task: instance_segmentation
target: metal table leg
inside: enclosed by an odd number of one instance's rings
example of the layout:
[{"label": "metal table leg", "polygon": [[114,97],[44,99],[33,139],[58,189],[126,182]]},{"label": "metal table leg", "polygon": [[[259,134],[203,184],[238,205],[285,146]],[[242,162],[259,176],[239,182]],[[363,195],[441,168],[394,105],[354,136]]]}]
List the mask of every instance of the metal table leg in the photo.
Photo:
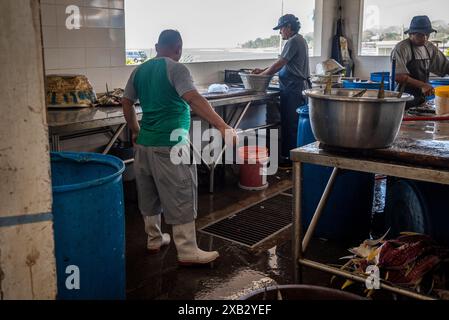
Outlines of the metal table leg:
[{"label": "metal table leg", "polygon": [[51,135],[51,151],[55,152],[59,152],[60,150],[60,139],[59,135]]},{"label": "metal table leg", "polygon": [[294,162],[293,170],[294,184],[294,188],[293,192],[294,198],[294,216],[292,232],[293,232],[292,239],[292,250],[294,278],[294,283],[302,283],[302,268],[298,261],[302,258],[303,249],[302,251],[302,216],[301,207],[302,197],[301,193],[302,181],[302,162]]},{"label": "metal table leg", "polygon": [[121,124],[117,130],[115,132],[113,136],[110,140],[108,144],[102,154],[104,155],[108,154],[113,145],[126,126],[126,124]]},{"label": "metal table leg", "polygon": [[294,212],[293,235],[293,244],[294,274],[294,279],[296,283],[301,283],[302,279],[302,268],[300,263],[310,243],[310,241],[314,233],[324,210],[327,202],[332,191],[333,186],[339,173],[339,169],[335,167],[324,192],[303,239],[302,236],[302,210],[301,205],[302,197],[301,193],[302,183],[302,162],[295,162],[293,175],[294,177]]},{"label": "metal table leg", "polygon": [[[227,148],[227,145],[225,144],[217,158],[210,166],[210,185],[209,192],[212,193],[214,192],[214,172],[216,167],[218,163],[221,159],[224,153]],[[247,104],[239,116],[238,120],[233,124],[229,123],[229,125],[235,129],[237,129],[240,125],[240,124],[247,112],[252,103],[253,102],[248,102]]]}]

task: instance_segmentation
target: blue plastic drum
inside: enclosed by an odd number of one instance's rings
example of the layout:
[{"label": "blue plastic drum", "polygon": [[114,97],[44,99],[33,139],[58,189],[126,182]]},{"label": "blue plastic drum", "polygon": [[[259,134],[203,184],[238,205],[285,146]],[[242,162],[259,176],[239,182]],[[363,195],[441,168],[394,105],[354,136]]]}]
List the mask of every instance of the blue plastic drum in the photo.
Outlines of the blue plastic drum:
[{"label": "blue plastic drum", "polygon": [[[315,233],[315,236],[323,238],[337,240],[354,239],[358,240],[365,239],[369,236],[373,200],[374,186],[374,175],[370,174],[348,171],[343,171],[337,178],[333,189]],[[302,209],[304,220],[304,229],[309,225],[330,177],[332,173],[333,168],[308,164],[303,165]],[[299,116],[298,139],[298,147],[307,145],[316,141],[311,128],[308,106],[304,106],[298,109]]]},{"label": "blue plastic drum", "polygon": [[53,190],[53,206],[55,249],[57,274],[58,299],[76,300],[107,299],[125,299],[125,230],[122,176],[125,166],[121,160],[116,157],[98,154],[84,153],[51,153],[51,166]]}]

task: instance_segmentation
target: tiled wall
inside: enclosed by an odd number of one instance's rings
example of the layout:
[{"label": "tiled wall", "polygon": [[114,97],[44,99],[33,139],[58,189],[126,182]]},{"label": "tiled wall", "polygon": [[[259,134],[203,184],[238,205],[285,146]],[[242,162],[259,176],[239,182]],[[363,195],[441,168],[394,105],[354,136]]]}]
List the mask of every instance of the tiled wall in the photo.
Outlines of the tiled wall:
[{"label": "tiled wall", "polygon": [[[122,87],[133,69],[125,66],[125,27],[124,0],[41,0],[41,9],[44,47],[45,67],[47,74],[86,74],[97,92],[104,92],[108,82],[109,88]],[[68,5],[77,5],[80,9],[81,19],[81,28],[72,30],[66,28],[66,20],[69,15],[65,13]]]},{"label": "tiled wall", "polygon": [[[60,74],[67,73],[86,74],[97,92],[104,92],[108,82],[109,88],[124,87],[128,78],[134,67],[125,66],[125,27],[124,0],[41,0],[45,64],[47,74]],[[274,60],[258,60],[254,61],[239,61],[196,63],[187,64],[197,85],[202,86],[223,80],[223,70],[230,69],[265,67],[271,64]],[[326,59],[330,52],[330,42],[332,35],[336,0],[319,0],[324,2],[322,15],[324,23],[322,30],[322,57],[311,57],[311,70],[314,70],[316,63]],[[65,21],[68,16],[64,11],[68,5],[79,5],[81,16],[81,28],[77,30],[68,30],[65,26]]]}]

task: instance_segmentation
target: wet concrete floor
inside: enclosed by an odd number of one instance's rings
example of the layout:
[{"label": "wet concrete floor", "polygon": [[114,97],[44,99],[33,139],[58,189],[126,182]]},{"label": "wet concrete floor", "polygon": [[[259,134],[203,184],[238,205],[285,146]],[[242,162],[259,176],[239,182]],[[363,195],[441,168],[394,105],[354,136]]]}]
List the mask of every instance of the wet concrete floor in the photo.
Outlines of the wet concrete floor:
[{"label": "wet concrete floor", "polygon": [[[156,255],[149,255],[146,251],[146,238],[143,221],[137,207],[134,183],[130,182],[125,184],[126,206],[126,233],[127,299],[207,300],[238,299],[256,289],[272,285],[293,284],[293,265],[291,257],[291,231],[288,230],[255,250],[197,232],[198,245],[205,250],[218,250],[221,256],[217,262],[210,266],[198,268],[178,267],[175,247],[173,243]],[[270,186],[267,190],[259,192],[250,192],[239,189],[234,176],[227,176],[225,187],[217,187],[215,194],[209,194],[205,186],[200,186],[198,228],[227,216],[243,207],[260,202],[292,187],[290,172],[280,171],[277,176],[269,177]],[[347,255],[346,249],[355,243],[334,243],[324,240],[316,239],[311,244],[308,255],[312,259],[343,264],[337,258]],[[314,270],[304,269],[304,283],[322,286],[330,286],[331,276]],[[171,233],[170,227],[163,225],[163,231]],[[333,287],[342,283],[334,282]]]}]

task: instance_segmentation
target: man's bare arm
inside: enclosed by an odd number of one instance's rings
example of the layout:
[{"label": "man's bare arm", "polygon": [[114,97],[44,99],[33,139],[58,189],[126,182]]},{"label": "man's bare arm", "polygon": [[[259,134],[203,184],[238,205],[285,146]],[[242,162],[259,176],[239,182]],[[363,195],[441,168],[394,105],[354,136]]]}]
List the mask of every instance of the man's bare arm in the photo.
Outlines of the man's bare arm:
[{"label": "man's bare arm", "polygon": [[196,90],[192,90],[184,94],[182,97],[191,107],[194,113],[218,129],[225,138],[226,130],[230,130],[233,136],[234,144],[236,140],[236,132],[228,125],[224,121],[215,111],[206,99]]},{"label": "man's bare arm", "polygon": [[286,59],[280,58],[271,66],[266,70],[261,73],[261,75],[273,75],[282,69],[288,62]]},{"label": "man's bare arm", "polygon": [[421,89],[425,95],[429,96],[433,94],[434,94],[434,88],[428,83],[412,78],[409,74],[403,73],[401,74],[397,74],[396,76],[396,80],[399,84],[403,85],[407,85],[416,88]]},{"label": "man's bare arm", "polygon": [[140,131],[140,126],[138,122],[137,117],[134,106],[134,102],[126,98],[122,98],[122,105],[125,118],[129,128],[131,130],[133,142],[136,143],[137,137]]}]

